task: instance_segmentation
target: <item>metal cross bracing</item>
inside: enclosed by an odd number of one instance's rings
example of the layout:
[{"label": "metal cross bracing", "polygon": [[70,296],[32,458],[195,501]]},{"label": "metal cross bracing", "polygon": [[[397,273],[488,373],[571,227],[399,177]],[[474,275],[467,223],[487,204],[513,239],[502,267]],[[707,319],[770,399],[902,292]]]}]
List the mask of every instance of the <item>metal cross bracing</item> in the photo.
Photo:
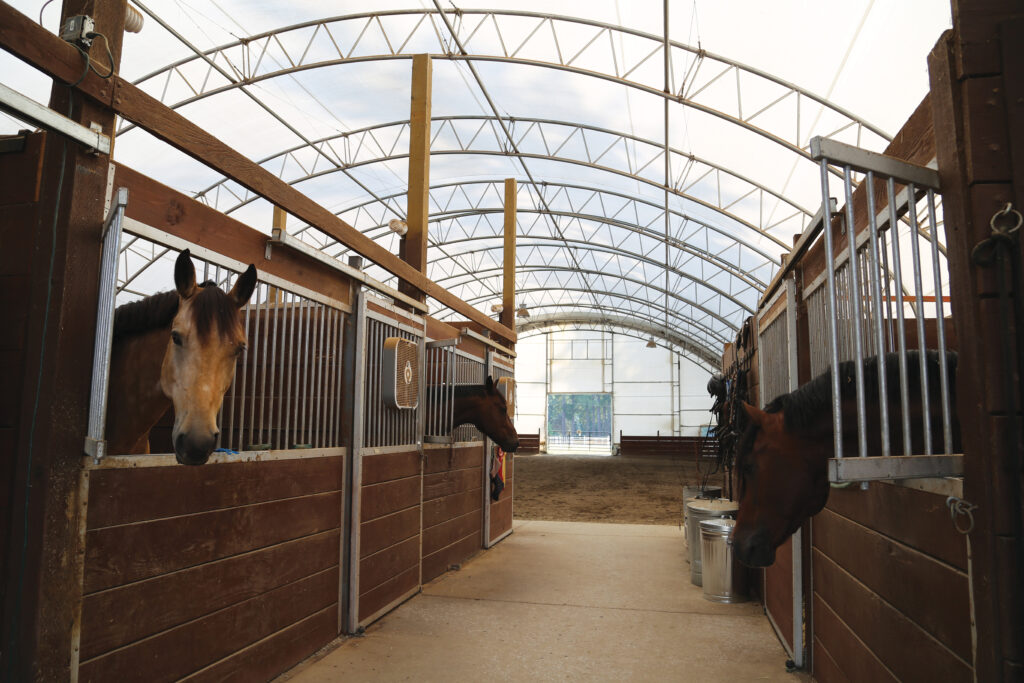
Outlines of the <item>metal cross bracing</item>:
[{"label": "metal cross bracing", "polygon": [[[662,142],[619,131],[570,121],[517,117],[503,119],[515,137],[517,153],[507,142],[497,117],[477,115],[436,117],[432,118],[431,155],[479,154],[559,161],[619,175],[657,189],[664,189],[664,178],[660,168],[665,156]],[[670,148],[671,185],[668,189],[674,195],[716,212],[755,232],[757,237],[788,250],[790,236],[803,231],[814,212],[755,180],[713,162],[676,148]],[[351,177],[352,169],[408,158],[409,121],[397,121],[374,125],[315,140],[312,145],[297,145],[260,159],[259,164],[293,186],[343,170]],[[229,214],[260,198],[256,194],[228,180],[221,180],[195,194],[213,208]],[[391,214],[380,223],[384,224],[391,218],[402,218],[390,196],[375,197]]]},{"label": "metal cross bracing", "polygon": [[[167,105],[176,108],[209,96],[304,70],[347,63],[410,58],[413,53],[430,53],[454,60],[504,62],[551,68],[614,82],[680,103],[693,111],[715,116],[766,138],[808,160],[807,142],[813,134],[829,137],[842,136],[860,146],[874,147],[890,138],[883,131],[824,98],[763,71],[677,41],[669,41],[669,92],[664,91],[664,74],[658,56],[664,57],[665,41],[662,36],[577,17],[523,11],[491,10],[455,10],[455,22],[444,25],[448,18],[435,9],[411,9],[347,15],[301,23],[248,37],[180,60],[140,78],[135,83]],[[806,123],[820,107],[826,111],[813,132]]]}]

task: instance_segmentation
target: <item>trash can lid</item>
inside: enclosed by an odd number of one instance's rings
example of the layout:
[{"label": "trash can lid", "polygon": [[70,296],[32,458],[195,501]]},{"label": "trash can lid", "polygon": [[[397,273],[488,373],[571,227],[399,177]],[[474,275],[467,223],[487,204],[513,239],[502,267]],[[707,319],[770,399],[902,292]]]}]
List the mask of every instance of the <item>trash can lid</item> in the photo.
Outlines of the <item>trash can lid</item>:
[{"label": "trash can lid", "polygon": [[739,506],[738,502],[728,500],[724,498],[712,499],[707,499],[693,498],[686,501],[686,506],[691,510],[708,513],[734,512],[738,510]]},{"label": "trash can lid", "polygon": [[714,519],[701,520],[699,524],[702,530],[704,530],[721,533],[729,533],[736,524],[736,520],[729,518],[712,518]]}]

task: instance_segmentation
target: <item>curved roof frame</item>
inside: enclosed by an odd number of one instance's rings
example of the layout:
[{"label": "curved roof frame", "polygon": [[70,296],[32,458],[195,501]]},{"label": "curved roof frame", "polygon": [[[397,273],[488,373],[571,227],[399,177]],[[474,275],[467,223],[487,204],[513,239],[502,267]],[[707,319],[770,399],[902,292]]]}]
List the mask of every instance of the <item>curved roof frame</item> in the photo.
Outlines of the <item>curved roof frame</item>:
[{"label": "curved roof frame", "polygon": [[604,332],[610,332],[643,340],[659,337],[673,350],[688,356],[712,372],[716,371],[722,359],[710,354],[706,348],[695,343],[688,337],[671,333],[666,337],[662,329],[653,327],[635,319],[598,313],[580,312],[572,312],[564,314],[542,314],[519,320],[517,324],[517,331],[520,340],[544,333],[555,327]]},{"label": "curved roof frame", "polygon": [[[596,220],[616,221],[617,225],[660,239],[664,238],[664,232],[656,232],[645,226],[616,218],[619,214],[638,215],[638,206],[645,206],[662,213],[650,220],[649,225],[653,225],[663,220],[664,205],[650,200],[595,186],[555,181],[542,181],[542,188],[556,188],[555,196],[548,196],[549,203],[559,200],[559,194],[565,195],[569,205],[573,206],[572,200],[567,198],[568,193],[574,190],[583,191],[587,196],[571,214]],[[768,263],[778,266],[779,262],[760,247],[745,240],[711,223],[675,209],[669,209],[670,215],[709,233],[715,233],[762,257]],[[338,215],[355,212],[355,218],[349,222],[354,225],[366,224],[367,219],[373,224],[362,232],[373,238],[375,230],[386,231],[387,216],[371,215],[367,207],[380,203],[376,199],[367,201],[349,205],[335,212]],[[504,179],[477,180],[441,183],[429,187],[432,205],[440,207],[449,207],[451,202],[439,199],[437,195],[443,190],[481,185],[494,187],[495,197],[501,196],[498,191]],[[583,214],[582,209],[594,200],[603,207],[610,199],[626,202],[611,216],[600,217],[596,214]],[[471,208],[464,213],[502,211],[504,207],[482,208],[480,204],[471,202]],[[406,195],[405,190],[382,197],[386,199],[395,199]],[[517,212],[524,213],[538,211],[538,209],[518,207]],[[767,282],[753,277],[754,282],[763,289]],[[724,261],[708,251],[707,255],[718,263]],[[294,235],[299,235],[310,228],[306,226],[295,231]],[[446,210],[430,215],[442,217],[449,215]],[[528,181],[517,180],[519,186],[526,185]],[[722,267],[730,270],[730,264],[722,262]],[[481,196],[489,196],[490,192],[484,191]],[[674,238],[682,244],[682,239]],[[737,278],[742,271],[737,270]]]},{"label": "curved roof frame", "polygon": [[[478,153],[543,159],[583,165],[593,169],[615,173],[659,189],[665,189],[663,174],[657,173],[658,179],[641,175],[648,168],[657,169],[664,156],[664,145],[657,141],[611,129],[566,121],[523,117],[499,117],[479,115],[432,117],[431,154]],[[672,167],[681,168],[668,189],[673,194],[721,214],[784,248],[789,245],[768,231],[798,217],[797,231],[802,230],[814,212],[750,178],[703,158],[670,147],[668,152],[680,161]],[[404,153],[395,153],[399,141],[407,138],[409,120],[377,124],[311,141],[317,152],[300,157],[301,151],[312,151],[307,144],[297,145],[262,158],[258,163],[293,185],[334,172],[409,157]],[[229,214],[258,199],[258,195],[244,188],[240,195],[231,189],[230,181],[223,179],[194,194],[216,209]],[[756,195],[759,209],[769,199],[790,207],[783,218],[768,225],[764,225],[765,211],[758,211],[759,224],[730,210]],[[628,147],[629,142],[642,144],[649,150],[645,163],[624,170],[601,164],[602,159]],[[495,126],[495,122],[507,122],[512,128],[525,122],[526,130],[519,132],[515,153]],[[582,144],[575,148],[583,152],[583,159],[559,155],[575,137]],[[701,197],[689,191],[706,181],[716,193],[710,197]],[[455,127],[458,122],[481,122],[476,130],[460,131]],[[540,145],[542,152],[524,152],[520,149],[527,142]],[[396,195],[374,197],[394,210],[401,219],[405,217],[387,201]],[[330,158],[333,167],[317,168],[320,158]],[[723,175],[727,183],[739,185],[739,189],[727,188],[723,199]],[[441,141],[455,142],[454,149],[438,148]],[[299,175],[284,178],[287,170],[299,171]],[[626,164],[633,165],[632,155],[626,152]],[[488,127],[493,137],[480,135]],[[549,138],[562,140],[557,146],[549,142]],[[486,145],[483,150],[473,148],[474,144]],[[569,129],[567,134],[554,128]]]},{"label": "curved roof frame", "polygon": [[[519,63],[567,71],[611,81],[673,101],[720,118],[772,141],[810,161],[799,125],[791,139],[754,125],[752,121],[791,98],[806,98],[830,110],[844,122],[831,135],[856,126],[858,141],[866,131],[886,141],[891,139],[884,131],[820,96],[753,67],[662,36],[583,18],[525,11],[465,9],[442,13],[436,9],[410,9],[345,15],[294,24],[213,48],[175,62],[134,81],[140,88],[166,74],[159,100],[174,109],[217,93],[254,84],[262,80],[314,68],[354,62],[411,58],[413,52],[402,52],[421,33],[436,39],[437,54],[449,59]],[[667,92],[661,82],[630,81],[629,75],[644,76],[638,69],[664,50],[667,43],[670,50],[670,87]],[[715,83],[731,75],[735,80],[737,99],[733,112],[719,110],[697,98],[711,91]],[[620,65],[613,45],[618,35],[640,40],[651,48],[635,63]],[[609,38],[610,53],[613,73],[575,66],[595,44],[603,50],[603,34]],[[517,56],[529,49],[538,49],[546,36],[533,41],[545,24],[550,28],[558,60],[553,62]],[[558,31],[570,26],[591,28],[595,33],[586,45],[567,58],[560,46],[572,42]],[[752,113],[744,113],[744,82],[749,79],[776,92],[775,99],[758,98],[759,107]],[[500,22],[512,17],[533,19],[538,22],[528,37],[510,52],[511,30]],[[503,53],[471,53],[465,48],[483,46],[483,40],[473,40],[489,20],[495,31]],[[363,25],[352,45],[339,41],[329,25],[355,21]],[[459,19],[453,38],[463,51],[456,54],[434,19],[439,15],[450,28],[447,15],[452,13]],[[179,101],[165,102],[170,82],[175,74],[193,94]],[[356,54],[368,31],[373,32],[381,47],[387,47],[388,53]],[[421,17],[409,32],[385,25],[384,18],[417,16]],[[266,60],[290,64],[286,68],[263,69]],[[465,26],[465,17],[480,17],[475,27]],[[299,38],[289,51],[284,34]],[[681,77],[674,66],[678,60],[688,67]],[[183,67],[200,66],[191,80]],[[330,59],[317,59],[322,50],[334,54]],[[711,77],[700,75],[708,68],[716,71]],[[417,41],[415,52],[424,52]],[[672,59],[673,50],[683,59]],[[429,17],[429,30],[423,26]]]},{"label": "curved roof frame", "polygon": [[[702,349],[707,357],[718,357],[721,346],[733,340],[712,331],[693,319],[680,317],[670,313],[670,317],[679,321],[682,325],[669,327],[665,323],[664,317],[654,318],[643,314],[634,309],[618,306],[580,303],[575,305],[570,315],[583,311],[597,311],[599,315],[613,313],[644,321],[649,324],[653,334],[663,338],[670,334],[686,337]],[[650,307],[650,302],[613,293],[608,296],[626,302],[637,303]],[[590,290],[581,288],[564,288],[562,292],[590,295]],[[699,341],[697,337],[684,333],[683,330],[695,328],[705,336]],[[540,304],[529,309],[540,314],[554,305]],[[475,305],[485,301],[490,297],[481,297],[473,299],[468,299],[467,303]],[[558,310],[556,315],[565,315],[565,310]],[[523,293],[532,293],[539,290],[527,289]],[[710,341],[718,342],[718,347],[710,345]],[[663,310],[658,312],[663,315]]]},{"label": "curved roof frame", "polygon": [[[621,274],[613,274],[616,279],[646,288],[692,307],[719,321],[733,331],[737,330],[739,325],[725,318],[721,312],[716,312],[695,301],[640,279]],[[580,270],[563,266],[554,266],[546,264],[539,265],[524,265],[517,268],[517,273],[534,273],[538,272],[569,273],[581,272],[586,275],[610,275],[602,271],[591,269]],[[453,274],[435,280],[438,284],[451,283],[457,286],[461,284],[457,280],[465,275],[459,274]],[[500,267],[478,270],[476,276],[488,276],[493,273],[496,278],[502,271]],[[625,294],[608,290],[594,289],[594,293],[603,296],[610,296],[621,297]],[[517,292],[529,292],[529,289],[517,288]],[[742,309],[752,313],[752,311],[737,303]],[[647,301],[648,305],[654,306],[653,302]],[[484,296],[494,298],[494,294]]]}]

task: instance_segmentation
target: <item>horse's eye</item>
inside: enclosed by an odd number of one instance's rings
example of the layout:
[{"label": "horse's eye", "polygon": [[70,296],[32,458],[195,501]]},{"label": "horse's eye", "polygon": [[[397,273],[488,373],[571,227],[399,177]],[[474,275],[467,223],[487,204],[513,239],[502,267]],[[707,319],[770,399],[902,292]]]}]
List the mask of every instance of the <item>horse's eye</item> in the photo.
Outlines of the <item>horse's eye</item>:
[{"label": "horse's eye", "polygon": [[182,346],[182,338],[180,334],[176,331],[172,331],[171,336],[173,343],[178,346]]},{"label": "horse's eye", "polygon": [[246,351],[247,347],[245,344],[241,344],[236,347],[235,352],[235,356],[240,356]]}]

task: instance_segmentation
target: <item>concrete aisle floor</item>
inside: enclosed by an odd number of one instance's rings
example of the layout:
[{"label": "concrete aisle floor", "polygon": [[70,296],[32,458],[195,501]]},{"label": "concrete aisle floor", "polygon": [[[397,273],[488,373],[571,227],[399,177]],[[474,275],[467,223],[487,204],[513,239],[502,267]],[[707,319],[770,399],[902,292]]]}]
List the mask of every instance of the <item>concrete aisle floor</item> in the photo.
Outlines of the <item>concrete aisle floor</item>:
[{"label": "concrete aisle floor", "polygon": [[702,590],[690,583],[681,531],[669,526],[517,521],[514,533],[496,547],[424,587],[424,591],[370,627],[364,637],[350,639],[322,658],[302,665],[286,676],[293,683],[340,681],[696,681],[703,683],[757,681],[807,681],[810,677],[785,673],[785,655],[758,603],[718,604],[703,599]]}]

